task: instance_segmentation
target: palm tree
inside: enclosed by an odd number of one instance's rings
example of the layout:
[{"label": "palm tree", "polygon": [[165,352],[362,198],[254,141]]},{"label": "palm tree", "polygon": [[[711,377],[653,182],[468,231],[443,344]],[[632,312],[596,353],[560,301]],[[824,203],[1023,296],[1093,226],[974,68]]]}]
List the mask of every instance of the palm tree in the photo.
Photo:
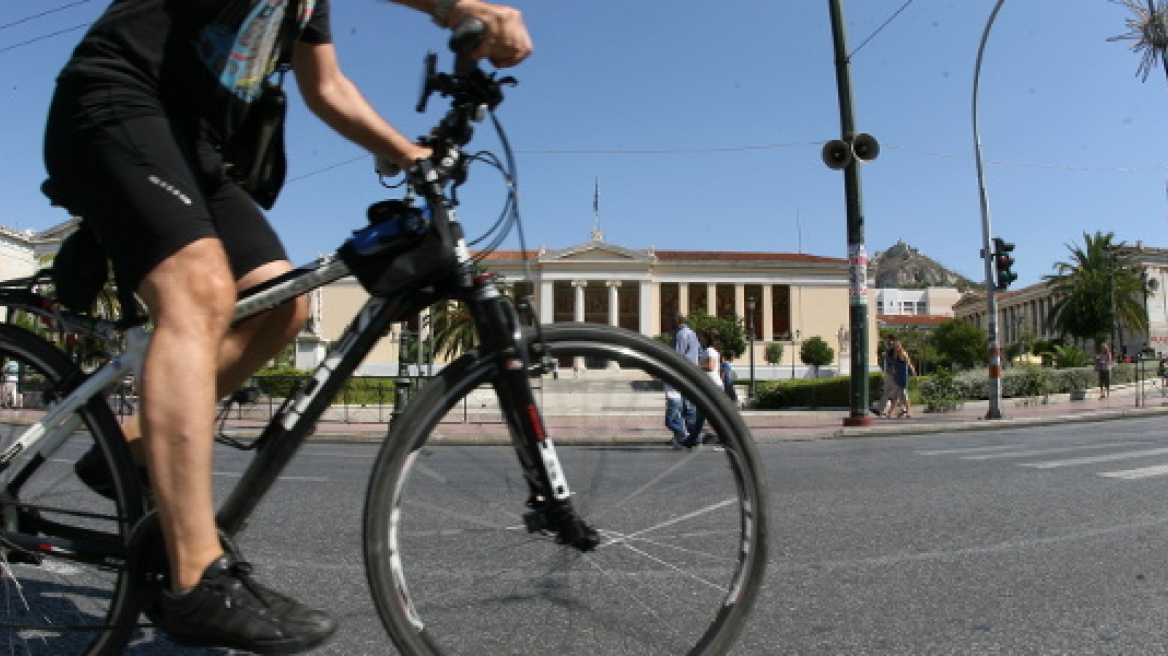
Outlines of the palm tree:
[{"label": "palm tree", "polygon": [[466,307],[457,301],[447,301],[433,307],[431,315],[432,337],[435,354],[450,361],[460,354],[475,347],[478,341],[474,324]]},{"label": "palm tree", "polygon": [[[449,300],[432,307],[430,319],[432,329],[433,353],[450,361],[462,353],[478,345],[478,335],[472,318],[466,307],[460,302]],[[496,274],[495,283],[500,294],[515,301],[513,287],[500,275]],[[483,266],[477,264],[476,273],[481,274],[486,270]]]},{"label": "palm tree", "polygon": [[1115,3],[1126,6],[1135,15],[1126,21],[1129,32],[1107,39],[1111,41],[1132,41],[1132,50],[1140,54],[1142,60],[1136,73],[1145,80],[1158,63],[1163,63],[1168,75],[1168,61],[1165,57],[1168,46],[1168,4],[1162,0],[1111,0]]},{"label": "palm tree", "polygon": [[1122,243],[1114,243],[1114,233],[1103,234],[1097,231],[1094,235],[1084,234],[1084,247],[1068,245],[1071,256],[1069,261],[1059,262],[1054,265],[1056,273],[1045,277],[1056,300],[1048,317],[1049,324],[1062,335],[1093,341],[1096,349],[1121,325],[1140,331],[1147,330],[1147,320],[1140,300],[1145,291],[1136,263]]}]

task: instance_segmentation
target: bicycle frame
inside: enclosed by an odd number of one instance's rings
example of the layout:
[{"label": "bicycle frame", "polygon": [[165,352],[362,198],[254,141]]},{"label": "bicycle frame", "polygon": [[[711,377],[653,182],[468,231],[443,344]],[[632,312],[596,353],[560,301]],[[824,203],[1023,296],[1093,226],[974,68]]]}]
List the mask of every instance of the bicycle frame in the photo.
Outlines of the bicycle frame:
[{"label": "bicycle frame", "polygon": [[[423,99],[434,90],[454,98],[451,109],[425,143],[446,156],[420,161],[407,176],[410,190],[423,198],[429,214],[413,213],[402,223],[372,217],[373,225],[359,232],[334,254],[293,270],[244,293],[237,304],[233,322],[242,322],[353,273],[368,289],[366,260],[345,260],[354,255],[386,253],[391,243],[401,257],[409,257],[409,248],[425,235],[438,237],[443,254],[452,251],[454,266],[435,277],[432,271],[405,280],[390,293],[373,293],[344,331],[334,350],[317,368],[307,385],[271,419],[254,444],[257,454],[216,515],[217,523],[229,537],[237,534],[312,431],[320,416],[393,322],[401,321],[440,300],[451,299],[466,303],[482,341],[481,353],[494,358],[497,371],[494,386],[531,494],[527,502],[532,511],[524,517],[529,531],[550,531],[579,550],[590,550],[599,543],[596,531],[584,524],[572,509],[569,489],[528,380],[533,371],[529,353],[538,352],[541,360],[533,369],[546,372],[551,358],[546,349],[529,346],[514,306],[500,294],[490,276],[475,276],[473,260],[444,187],[452,179],[465,178],[465,162],[459,152],[473,134],[468,124],[503,100],[499,88],[514,81],[484,76],[469,56],[482,32],[481,24],[457,32],[450,45],[458,55],[455,66],[459,79],[428,70]],[[150,337],[140,325],[127,330],[127,349],[70,391],[65,400],[24,433],[0,458],[0,470],[30,448],[52,452],[77,426],[66,420],[85,403],[116,385],[128,371],[140,369]],[[113,346],[113,323],[65,313],[51,301],[32,291],[39,278],[32,278],[27,289],[0,286],[0,303],[37,314],[62,330],[94,334]],[[376,271],[393,271],[394,258],[381,255],[370,261]]]},{"label": "bicycle frame", "polygon": [[[454,297],[468,304],[486,352],[497,354],[500,374],[496,386],[504,416],[511,427],[519,458],[536,495],[566,503],[570,493],[528,382],[531,368],[516,308],[498,292],[490,276],[469,277],[473,264],[461,237],[455,248],[461,271],[454,276],[463,281],[447,288],[455,293],[439,294],[433,291],[434,281],[421,279],[400,293],[385,297],[371,296],[344,331],[335,348],[313,373],[308,384],[272,418],[256,441],[256,456],[218,512],[217,520],[222,530],[231,537],[244,528],[247,520],[312,431],[315,424],[348,379],[393,323],[401,321],[443,297]],[[151,335],[142,325],[126,329],[126,349],[92,374],[34,423],[0,456],[0,470],[22,454],[34,448],[47,458],[77,427],[78,416],[74,413],[92,398],[112,389],[131,371],[139,373]],[[293,270],[247,293],[237,303],[234,322],[244,321],[350,274],[349,267],[334,254]],[[57,309],[46,309],[44,303],[20,300],[0,294],[0,302],[49,318],[64,329],[95,334],[93,324]],[[453,209],[431,202],[437,220],[457,224]]]}]

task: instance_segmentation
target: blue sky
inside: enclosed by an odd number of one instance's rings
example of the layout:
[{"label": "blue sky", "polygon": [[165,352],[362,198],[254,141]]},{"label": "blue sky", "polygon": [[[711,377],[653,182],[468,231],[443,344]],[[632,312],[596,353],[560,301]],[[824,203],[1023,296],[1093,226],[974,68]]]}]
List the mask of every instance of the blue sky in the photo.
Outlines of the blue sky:
[{"label": "blue sky", "polygon": [[[521,80],[498,113],[518,154],[520,193],[528,246],[558,248],[585,242],[593,225],[593,191],[599,182],[599,222],[607,241],[632,248],[798,252],[845,258],[847,245],[842,176],[820,163],[821,144],[840,135],[827,0],[742,0],[731,4],[682,0],[517,0],[535,36],[536,54],[512,73]],[[1007,0],[993,28],[982,69],[980,126],[993,231],[1016,244],[1018,286],[1038,282],[1085,232],[1114,231],[1120,240],[1167,248],[1168,80],[1160,67],[1144,83],[1135,75],[1140,57],[1107,38],[1126,32],[1127,8],[1105,0]],[[981,217],[973,152],[971,98],[975,53],[994,0],[884,0],[844,0],[852,63],[857,128],[881,141],[881,157],[862,167],[866,243],[870,254],[903,240],[966,276],[981,279]],[[106,6],[105,0],[5,0],[0,45],[0,226],[43,229],[66,218],[39,196],[43,119],[55,75],[87,24]],[[295,103],[289,124],[290,182],[271,216],[297,262],[334,249],[363,219],[366,205],[392,194],[380,187],[360,149],[335,136]],[[426,117],[413,113],[423,53],[444,46],[444,35],[411,10],[376,0],[333,0],[334,30],[342,65],[368,97],[408,135],[422,134],[438,115],[435,101]],[[498,175],[482,166],[464,194],[463,220],[472,235],[490,225],[501,207],[503,192]],[[860,45],[903,6],[901,14],[859,49]],[[496,145],[484,125],[479,131],[484,148]]]}]

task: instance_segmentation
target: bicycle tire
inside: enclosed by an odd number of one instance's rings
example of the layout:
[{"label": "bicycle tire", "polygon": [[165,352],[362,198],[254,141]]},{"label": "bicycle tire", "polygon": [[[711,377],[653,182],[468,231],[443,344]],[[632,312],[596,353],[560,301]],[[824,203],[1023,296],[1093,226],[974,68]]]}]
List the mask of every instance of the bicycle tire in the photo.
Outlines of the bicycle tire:
[{"label": "bicycle tire", "polygon": [[[128,562],[131,530],[144,513],[143,492],[135,474],[120,429],[105,399],[93,398],[76,413],[77,428],[49,454],[35,448],[18,456],[0,476],[0,651],[15,654],[121,654],[133,633],[140,608]],[[17,362],[18,379],[14,405],[7,398],[0,409],[0,452],[4,450],[66,392],[65,388],[80,377],[78,368],[50,342],[14,325],[0,325],[0,365]],[[73,465],[95,447],[102,457],[92,457],[89,472],[106,482],[106,497],[93,492],[78,476]]]},{"label": "bicycle tire", "polygon": [[[603,542],[587,554],[556,543],[553,536],[527,533],[522,520],[528,491],[498,411],[489,407],[495,395],[480,388],[491,383],[499,361],[494,354],[471,352],[447,367],[413,399],[393,426],[373,468],[364,511],[364,543],[367,573],[375,605],[390,636],[403,654],[518,654],[550,648],[561,654],[723,654],[731,647],[758,596],[767,555],[767,498],[759,455],[739,412],[703,372],[668,348],[631,331],[594,324],[556,324],[543,327],[543,339],[555,357],[585,358],[586,374],[542,374],[535,392],[581,517],[601,532]],[[675,452],[663,423],[665,398],[658,381],[670,384],[703,411],[722,444]]]}]

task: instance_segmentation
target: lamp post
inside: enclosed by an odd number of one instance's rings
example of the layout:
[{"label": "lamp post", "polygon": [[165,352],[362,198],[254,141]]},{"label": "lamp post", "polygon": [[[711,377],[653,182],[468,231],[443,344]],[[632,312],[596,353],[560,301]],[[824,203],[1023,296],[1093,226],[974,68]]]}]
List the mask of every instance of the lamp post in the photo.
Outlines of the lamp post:
[{"label": "lamp post", "polygon": [[795,359],[797,352],[797,347],[799,342],[800,334],[800,330],[794,330],[794,338],[792,342],[791,365],[791,379],[794,380],[795,376]]},{"label": "lamp post", "polygon": [[1001,347],[998,331],[998,306],[995,292],[994,259],[991,244],[991,222],[982,159],[979,125],[979,87],[981,66],[985,48],[993,24],[1005,0],[998,0],[990,14],[980,42],[975,63],[972,107],[975,160],[982,220],[983,244],[982,252],[986,285],[987,317],[990,363],[988,371],[989,399],[986,419],[1002,419],[1001,400],[1002,396],[1001,379]]},{"label": "lamp post", "polygon": [[755,329],[754,322],[756,303],[754,298],[750,296],[747,300],[748,323],[747,327],[749,344],[749,354],[750,382],[748,394],[748,400],[754,401],[756,392],[754,334]]}]

